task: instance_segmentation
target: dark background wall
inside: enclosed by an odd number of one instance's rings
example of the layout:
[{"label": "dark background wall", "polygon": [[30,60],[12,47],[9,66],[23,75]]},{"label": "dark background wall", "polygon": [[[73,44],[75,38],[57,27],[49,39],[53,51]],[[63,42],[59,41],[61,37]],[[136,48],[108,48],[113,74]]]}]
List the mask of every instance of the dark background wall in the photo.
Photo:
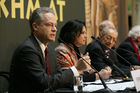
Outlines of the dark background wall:
[{"label": "dark background wall", "polygon": [[[84,0],[4,0],[0,0],[1,4],[0,5],[0,71],[9,71],[9,69],[11,61],[12,55],[15,49],[22,41],[26,39],[26,37],[30,35],[30,29],[29,25],[28,20],[26,17],[27,13],[27,8],[32,2],[34,7],[36,5],[34,4],[38,1],[40,6],[40,7],[45,6],[50,7],[51,2],[54,7],[55,7],[58,18],[58,31],[56,39],[57,42],[57,40],[60,29],[64,24],[67,21],[73,19],[78,19],[84,21],[85,19],[85,13]],[[21,9],[19,8],[17,8],[15,9],[15,18],[12,17],[14,14],[12,11],[16,5],[13,5],[12,2],[17,3],[21,3],[22,1],[23,6],[22,8],[24,11],[21,13],[25,16],[22,18],[20,17]],[[62,2],[66,4],[63,7],[62,5],[63,13],[63,21],[60,21],[60,8],[59,4],[56,3],[58,2]],[[57,43],[51,43],[52,46],[55,47],[57,46]],[[1,87],[3,83],[1,80],[0,83]],[[29,5],[29,1],[31,2]],[[7,16],[6,14],[7,11]]]},{"label": "dark background wall", "polygon": [[[24,9],[24,17],[22,20],[20,17],[20,10],[18,7],[16,10],[16,15],[15,13],[16,18],[12,18],[12,14],[13,15],[11,11],[14,6],[11,5],[11,0],[6,0],[4,5],[7,9],[9,13],[9,14],[6,19],[3,9],[2,11],[2,6],[0,6],[0,71],[3,70],[9,71],[9,66],[13,52],[18,45],[24,40],[26,39],[26,37],[30,35],[30,29],[28,21],[28,19],[26,18],[28,2],[29,1],[33,2],[34,6],[36,1],[39,1],[40,5],[40,7],[45,6],[49,7],[51,2],[55,1],[54,2],[54,5],[57,13],[58,19],[58,31],[56,39],[57,42],[57,39],[60,29],[65,22],[72,19],[79,19],[84,21],[84,12],[85,14],[84,7],[84,0],[23,0],[23,1],[24,5],[23,7]],[[57,6],[57,1],[61,1],[65,2],[65,6],[63,6],[63,21],[60,21],[60,9],[58,4]],[[14,1],[17,3],[20,3],[22,0],[13,0]],[[58,44],[52,43],[52,46],[54,47]]]}]

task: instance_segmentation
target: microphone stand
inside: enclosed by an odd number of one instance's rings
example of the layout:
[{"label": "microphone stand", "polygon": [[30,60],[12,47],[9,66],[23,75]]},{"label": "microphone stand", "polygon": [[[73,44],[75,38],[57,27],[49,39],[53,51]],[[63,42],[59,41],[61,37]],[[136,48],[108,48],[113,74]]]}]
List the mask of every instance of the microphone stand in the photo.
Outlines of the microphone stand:
[{"label": "microphone stand", "polygon": [[[130,67],[134,68],[131,70],[135,70],[134,66],[128,61],[116,52],[117,55],[128,63],[130,66]],[[135,54],[137,57],[138,55],[137,54],[127,50],[122,48],[117,48],[127,52]],[[115,51],[114,50],[114,52],[115,52]]]},{"label": "microphone stand", "polygon": [[118,48],[120,49],[127,52],[135,54],[137,56],[139,55],[135,53],[122,48]]},{"label": "microphone stand", "polygon": [[[99,78],[101,81],[102,85],[103,85],[105,90],[104,91],[103,89],[104,93],[113,93],[111,89],[108,88],[105,82],[102,78],[97,70],[90,64],[82,57],[69,45],[61,39],[58,39],[61,41],[68,47],[72,50],[79,56],[83,59],[81,60],[85,60],[83,61],[88,64],[90,67],[96,71],[98,76],[99,76]],[[94,92],[93,91],[93,93],[94,93]]]},{"label": "microphone stand", "polygon": [[[101,42],[100,42],[103,46],[107,47],[108,49],[112,51],[121,58],[128,64],[129,64],[132,69],[130,70],[135,70],[134,66],[128,61],[116,52],[112,49],[110,48],[108,48],[108,46],[104,44]],[[90,37],[93,39],[94,39],[96,38],[92,36]],[[99,41],[99,39],[97,39],[95,40]]]},{"label": "microphone stand", "polygon": [[128,76],[122,71],[121,71],[119,67],[112,63],[112,60],[109,59],[103,56],[99,56],[97,53],[93,52],[95,55],[100,57],[105,60],[104,62],[108,65],[115,69],[116,71],[120,73],[121,76],[123,76],[123,80],[128,80]]},{"label": "microphone stand", "polygon": [[131,70],[135,70],[134,66],[124,58],[121,56],[116,52],[112,49],[109,49],[115,53],[121,58],[128,64],[130,65]]}]

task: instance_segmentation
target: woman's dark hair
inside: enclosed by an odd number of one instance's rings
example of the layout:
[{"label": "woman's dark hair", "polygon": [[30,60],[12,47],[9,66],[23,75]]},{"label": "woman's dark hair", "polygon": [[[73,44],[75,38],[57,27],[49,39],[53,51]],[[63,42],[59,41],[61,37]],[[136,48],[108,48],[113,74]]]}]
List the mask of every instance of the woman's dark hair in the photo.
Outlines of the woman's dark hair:
[{"label": "woman's dark hair", "polygon": [[79,34],[80,35],[82,31],[83,27],[84,25],[85,27],[85,23],[79,20],[71,20],[69,21],[61,28],[58,40],[59,43],[63,43],[61,42],[63,41],[67,43],[73,43],[75,39],[75,37]]}]

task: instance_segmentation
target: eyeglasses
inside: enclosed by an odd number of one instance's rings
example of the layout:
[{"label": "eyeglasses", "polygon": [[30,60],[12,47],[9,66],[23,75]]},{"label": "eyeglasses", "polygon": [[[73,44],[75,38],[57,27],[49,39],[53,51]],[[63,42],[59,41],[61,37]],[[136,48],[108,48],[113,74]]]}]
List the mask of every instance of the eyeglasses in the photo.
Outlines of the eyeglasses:
[{"label": "eyeglasses", "polygon": [[106,38],[106,42],[107,41],[111,40],[112,42],[116,43],[117,39],[109,35],[105,35],[104,38],[105,40]]}]

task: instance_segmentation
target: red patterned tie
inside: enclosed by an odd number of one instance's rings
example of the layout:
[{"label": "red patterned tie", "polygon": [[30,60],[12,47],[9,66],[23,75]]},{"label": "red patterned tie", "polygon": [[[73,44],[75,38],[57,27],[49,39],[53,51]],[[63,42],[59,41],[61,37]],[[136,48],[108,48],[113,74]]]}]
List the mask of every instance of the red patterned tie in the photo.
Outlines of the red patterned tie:
[{"label": "red patterned tie", "polygon": [[48,48],[45,49],[45,54],[46,64],[47,70],[47,74],[50,75],[50,67],[48,57]]}]

